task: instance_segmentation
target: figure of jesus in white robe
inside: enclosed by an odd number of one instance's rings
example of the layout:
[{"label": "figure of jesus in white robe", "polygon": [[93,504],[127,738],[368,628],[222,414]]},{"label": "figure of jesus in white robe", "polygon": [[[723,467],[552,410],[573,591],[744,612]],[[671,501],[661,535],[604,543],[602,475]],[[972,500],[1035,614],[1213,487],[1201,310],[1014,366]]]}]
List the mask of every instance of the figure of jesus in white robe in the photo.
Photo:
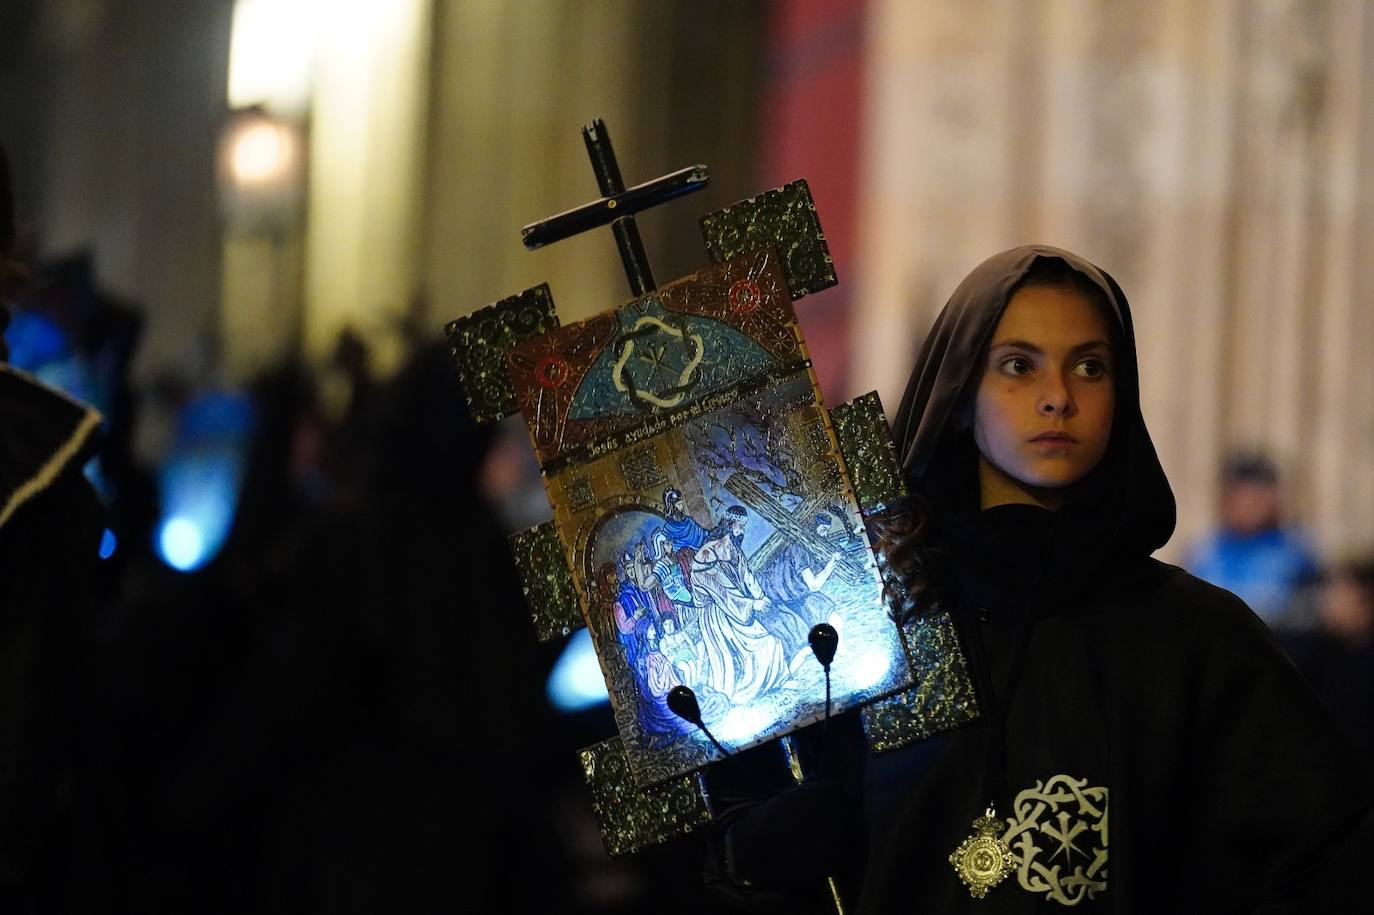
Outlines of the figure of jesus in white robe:
[{"label": "figure of jesus in white robe", "polygon": [[693,589],[700,609],[701,640],[706,668],[707,682],[737,705],[747,704],[788,677],[789,669],[782,641],[763,627],[756,614],[767,606],[767,601],[742,549],[742,536],[747,519],[742,508],[734,507],[727,513],[730,527],[719,536],[704,543],[694,558],[692,568]]}]

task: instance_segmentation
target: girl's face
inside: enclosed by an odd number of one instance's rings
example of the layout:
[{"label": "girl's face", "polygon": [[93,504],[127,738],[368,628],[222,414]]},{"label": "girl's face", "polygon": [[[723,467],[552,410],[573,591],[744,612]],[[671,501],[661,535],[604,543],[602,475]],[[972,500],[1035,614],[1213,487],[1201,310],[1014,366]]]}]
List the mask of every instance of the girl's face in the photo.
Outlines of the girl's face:
[{"label": "girl's face", "polygon": [[1031,503],[1057,510],[1063,503],[1069,487],[1083,478],[1098,465],[1108,445],[1115,405],[1114,365],[1107,322],[1092,302],[1072,286],[1027,286],[1013,294],[993,334],[976,397],[973,433],[981,455],[979,472],[982,508],[1009,503]]}]

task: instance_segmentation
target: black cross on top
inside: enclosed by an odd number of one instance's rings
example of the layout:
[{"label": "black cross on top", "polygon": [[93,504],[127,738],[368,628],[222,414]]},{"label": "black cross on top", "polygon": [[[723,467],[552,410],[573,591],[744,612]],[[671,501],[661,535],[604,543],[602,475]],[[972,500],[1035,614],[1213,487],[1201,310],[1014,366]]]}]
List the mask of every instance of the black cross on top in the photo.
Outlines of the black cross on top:
[{"label": "black cross on top", "polygon": [[597,118],[584,127],[582,132],[602,196],[597,200],[523,227],[521,233],[525,247],[532,250],[607,224],[611,225],[633,295],[637,297],[655,289],[656,285],[635,220],[636,213],[705,187],[709,179],[707,166],[701,164],[684,168],[628,189],[624,185],[609,134],[602,119]]}]

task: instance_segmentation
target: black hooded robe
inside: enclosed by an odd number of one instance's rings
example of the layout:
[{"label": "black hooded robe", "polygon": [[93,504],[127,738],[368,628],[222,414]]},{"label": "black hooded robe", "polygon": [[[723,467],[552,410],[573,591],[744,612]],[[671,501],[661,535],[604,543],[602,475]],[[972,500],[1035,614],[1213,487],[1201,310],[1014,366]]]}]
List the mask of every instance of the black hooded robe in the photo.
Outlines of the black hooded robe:
[{"label": "black hooded robe", "polygon": [[[1068,252],[1036,245],[1003,252],[978,267],[956,290],[925,343],[898,414],[895,437],[910,481],[936,508],[938,544],[949,557],[960,596],[956,615],[988,715],[983,723],[868,761],[863,787],[869,828],[869,854],[859,902],[859,912],[1196,912],[1321,911],[1351,898],[1368,852],[1374,781],[1260,621],[1234,596],[1149,557],[1174,530],[1174,500],[1141,417],[1132,324],[1126,298],[1108,274]],[[1016,285],[1040,258],[1058,258],[1102,290],[1116,320],[1116,415],[1107,455],[1058,513],[1027,505],[1006,505],[979,512],[975,449],[955,417],[972,402],[982,354]],[[992,802],[1016,859],[1016,871],[979,900],[972,897],[947,860]]]},{"label": "black hooded robe", "polygon": [[0,361],[0,912],[63,911],[81,897],[68,875],[74,808],[84,798],[77,738],[84,638],[95,602],[104,511],[95,492],[81,472],[101,416]]}]

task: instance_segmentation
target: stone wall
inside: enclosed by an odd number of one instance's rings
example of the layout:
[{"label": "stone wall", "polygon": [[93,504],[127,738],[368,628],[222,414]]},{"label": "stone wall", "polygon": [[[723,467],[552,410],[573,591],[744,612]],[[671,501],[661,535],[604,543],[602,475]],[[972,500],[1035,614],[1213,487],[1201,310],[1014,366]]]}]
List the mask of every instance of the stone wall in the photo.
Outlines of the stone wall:
[{"label": "stone wall", "polygon": [[1038,240],[1079,251],[1115,274],[1132,301],[1140,347],[1144,411],[1181,508],[1178,534],[1164,555],[1172,556],[1213,522],[1219,461],[1232,446],[1264,447],[1279,460],[1290,481],[1292,507],[1329,555],[1374,543],[1374,290],[1364,266],[1374,257],[1374,7],[1355,1],[1144,0],[873,0],[870,18],[865,188],[860,198],[861,284],[853,316],[852,363],[869,367],[852,388],[877,387],[894,409],[922,334],[958,281],[987,254],[1015,244]]}]

